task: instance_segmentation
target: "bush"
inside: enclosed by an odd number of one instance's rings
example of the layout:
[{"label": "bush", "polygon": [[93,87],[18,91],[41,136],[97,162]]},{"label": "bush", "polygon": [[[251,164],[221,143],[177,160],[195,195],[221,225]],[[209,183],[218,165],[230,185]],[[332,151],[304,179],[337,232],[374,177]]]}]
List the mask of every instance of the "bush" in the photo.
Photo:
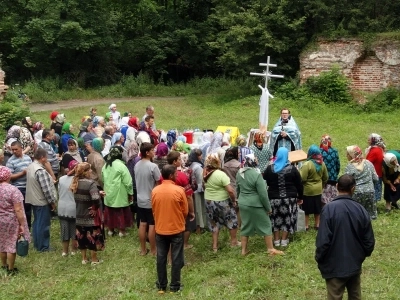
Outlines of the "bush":
[{"label": "bush", "polygon": [[[0,102],[0,126],[1,138],[5,134],[5,130],[14,125],[16,121],[21,121],[25,117],[29,116],[30,112],[28,107],[13,93],[7,93],[3,101]],[[1,139],[2,142],[5,139]]]},{"label": "bush", "polygon": [[326,103],[351,103],[352,97],[350,91],[350,86],[349,81],[340,71],[338,67],[333,67],[330,71],[322,72],[319,76],[313,77],[309,77],[306,82],[305,86],[310,92],[320,96],[321,100]]},{"label": "bush", "polygon": [[385,112],[400,108],[400,89],[392,87],[389,87],[374,95],[370,97],[364,106],[364,110],[368,112],[374,112],[381,111]]}]

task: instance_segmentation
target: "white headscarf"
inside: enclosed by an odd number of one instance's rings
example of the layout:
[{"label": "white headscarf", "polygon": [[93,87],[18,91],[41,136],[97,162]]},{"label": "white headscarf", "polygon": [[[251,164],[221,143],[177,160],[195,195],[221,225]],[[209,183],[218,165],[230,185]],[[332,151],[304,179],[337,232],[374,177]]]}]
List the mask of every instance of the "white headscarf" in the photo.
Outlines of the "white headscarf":
[{"label": "white headscarf", "polygon": [[[390,168],[393,168],[395,172],[400,172],[400,166],[398,162],[397,157],[392,153],[385,153],[384,157],[384,161],[386,165]],[[394,166],[390,163],[394,162],[396,165]]]}]

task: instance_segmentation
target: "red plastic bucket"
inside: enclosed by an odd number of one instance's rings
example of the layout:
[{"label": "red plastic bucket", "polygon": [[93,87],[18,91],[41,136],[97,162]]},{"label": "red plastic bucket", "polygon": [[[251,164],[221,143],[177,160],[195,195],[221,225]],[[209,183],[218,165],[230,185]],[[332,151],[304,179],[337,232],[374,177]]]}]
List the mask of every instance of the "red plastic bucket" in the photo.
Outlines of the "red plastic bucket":
[{"label": "red plastic bucket", "polygon": [[189,132],[184,132],[183,134],[186,138],[186,143],[191,144],[193,143],[193,131],[187,131]]}]

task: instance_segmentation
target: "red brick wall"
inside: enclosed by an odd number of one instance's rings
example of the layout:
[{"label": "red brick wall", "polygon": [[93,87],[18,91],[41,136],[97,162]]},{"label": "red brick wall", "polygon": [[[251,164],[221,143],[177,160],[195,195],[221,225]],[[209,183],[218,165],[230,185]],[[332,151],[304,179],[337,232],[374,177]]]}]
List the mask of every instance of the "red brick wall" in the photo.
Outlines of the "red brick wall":
[{"label": "red brick wall", "polygon": [[373,92],[381,90],[383,86],[383,64],[379,61],[377,57],[373,56],[369,56],[364,59],[357,61],[354,65],[351,71],[350,76],[352,83],[352,88],[358,90],[369,91]]}]

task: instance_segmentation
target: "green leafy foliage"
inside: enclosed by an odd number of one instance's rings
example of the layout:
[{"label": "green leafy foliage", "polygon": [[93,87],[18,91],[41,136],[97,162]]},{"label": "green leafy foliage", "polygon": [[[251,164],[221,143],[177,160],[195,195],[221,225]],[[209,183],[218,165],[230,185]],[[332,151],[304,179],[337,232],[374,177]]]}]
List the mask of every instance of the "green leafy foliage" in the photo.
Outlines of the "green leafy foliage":
[{"label": "green leafy foliage", "polygon": [[[19,99],[17,95],[9,92],[6,95],[2,101],[0,101],[0,132],[4,133],[4,129],[8,128],[13,125],[14,125],[16,121],[21,121],[25,117],[29,116],[29,108]],[[0,140],[3,141],[3,139]]]},{"label": "green leafy foliage", "polygon": [[326,103],[334,102],[335,103],[349,103],[352,99],[350,92],[349,80],[340,72],[339,68],[334,67],[329,71],[323,72],[318,76],[308,78],[305,87],[311,92],[319,96],[322,101]]},{"label": "green leafy foliage", "polygon": [[397,88],[389,87],[374,95],[371,95],[368,100],[363,107],[364,110],[368,112],[387,111],[385,112],[394,111],[392,110],[400,108],[400,90]]}]

